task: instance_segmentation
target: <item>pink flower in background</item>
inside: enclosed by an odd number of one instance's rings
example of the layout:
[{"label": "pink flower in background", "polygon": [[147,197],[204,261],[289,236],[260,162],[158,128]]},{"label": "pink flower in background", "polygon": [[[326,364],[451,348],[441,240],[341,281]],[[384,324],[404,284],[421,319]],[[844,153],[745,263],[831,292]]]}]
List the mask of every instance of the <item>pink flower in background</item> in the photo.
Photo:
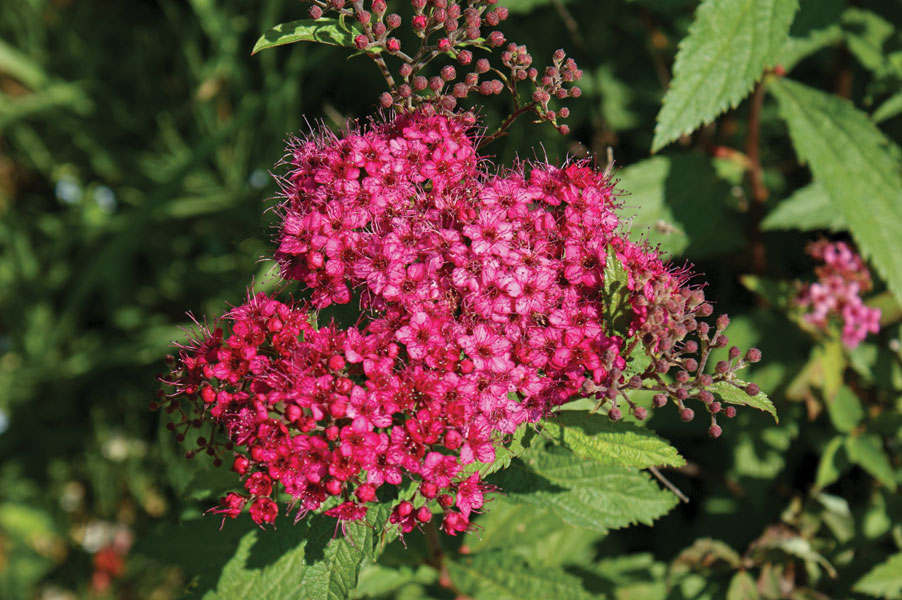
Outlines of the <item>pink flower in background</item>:
[{"label": "pink flower in background", "polygon": [[801,291],[796,300],[799,305],[809,309],[805,316],[807,321],[819,328],[826,329],[831,318],[839,319],[842,324],[841,340],[849,348],[855,348],[871,333],[878,333],[881,313],[879,308],[865,306],[860,295],[871,289],[872,284],[870,274],[861,257],[844,242],[829,242],[822,240],[809,245],[808,252],[812,257],[825,263],[816,268],[818,281],[808,285]]}]

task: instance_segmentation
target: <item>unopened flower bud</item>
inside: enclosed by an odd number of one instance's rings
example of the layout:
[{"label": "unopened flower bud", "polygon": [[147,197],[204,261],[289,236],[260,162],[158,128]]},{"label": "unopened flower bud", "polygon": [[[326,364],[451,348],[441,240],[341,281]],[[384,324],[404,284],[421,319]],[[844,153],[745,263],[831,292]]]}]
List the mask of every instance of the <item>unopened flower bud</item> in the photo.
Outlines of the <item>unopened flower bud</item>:
[{"label": "unopened flower bud", "polygon": [[715,372],[719,374],[726,374],[729,370],[729,362],[722,360],[716,363],[715,368]]},{"label": "unopened flower bud", "polygon": [[730,320],[727,314],[722,314],[716,319],[716,323],[717,329],[723,331],[729,326]]},{"label": "unopened flower bud", "polygon": [[761,360],[762,354],[760,350],[756,348],[750,348],[746,354],[746,360],[751,363],[756,363]]},{"label": "unopened flower bud", "polygon": [[667,396],[663,394],[656,394],[653,398],[653,404],[656,408],[660,408],[666,405],[667,401]]},{"label": "unopened flower bud", "polygon": [[735,407],[731,406],[727,406],[723,411],[723,414],[728,418],[734,418],[736,415],[736,411]]},{"label": "unopened flower bud", "polygon": [[761,391],[758,385],[754,383],[749,383],[745,389],[746,393],[750,396],[756,396]]},{"label": "unopened flower bud", "polygon": [[680,419],[685,422],[691,422],[694,418],[694,411],[689,408],[684,408],[680,410]]},{"label": "unopened flower bud", "polygon": [[741,354],[741,350],[736,346],[732,346],[728,352],[728,356],[730,360],[734,360],[738,358]]},{"label": "unopened flower bud", "polygon": [[608,418],[612,421],[618,421],[622,418],[622,414],[619,408],[614,407],[609,410],[608,414]]},{"label": "unopened flower bud", "polygon": [[426,523],[430,521],[432,517],[432,514],[428,507],[425,505],[416,510],[415,518],[422,523]]},{"label": "unopened flower bud", "polygon": [[386,18],[386,24],[390,29],[394,29],[399,28],[402,22],[402,18],[397,13],[391,13]]},{"label": "unopened flower bud", "polygon": [[716,424],[712,424],[709,428],[708,432],[710,436],[715,439],[719,438],[722,433],[722,428]]},{"label": "unopened flower bud", "polygon": [[699,400],[705,404],[710,404],[714,401],[714,397],[711,392],[706,390],[702,390],[698,395]]},{"label": "unopened flower bud", "polygon": [[633,409],[633,413],[634,417],[638,420],[644,420],[647,416],[647,411],[644,407],[638,406]]}]

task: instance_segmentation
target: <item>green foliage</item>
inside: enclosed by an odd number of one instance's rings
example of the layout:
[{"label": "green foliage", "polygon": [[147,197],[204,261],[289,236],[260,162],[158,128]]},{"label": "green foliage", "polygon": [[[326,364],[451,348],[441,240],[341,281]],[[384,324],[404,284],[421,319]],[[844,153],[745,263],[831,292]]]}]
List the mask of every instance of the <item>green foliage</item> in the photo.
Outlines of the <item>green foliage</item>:
[{"label": "green foliage", "polygon": [[854,587],[855,591],[877,597],[889,599],[897,599],[902,598],[902,552],[893,555],[885,562],[875,567],[857,582]]},{"label": "green foliage", "polygon": [[652,466],[683,466],[685,462],[676,449],[650,431],[630,424],[612,423],[600,415],[591,415],[574,411],[563,411],[554,420],[546,420],[543,425],[544,433],[556,442],[572,451],[576,456],[592,460],[604,465],[644,468]]},{"label": "green foliage", "polygon": [[316,20],[299,20],[280,24],[266,31],[253,46],[252,55],[262,50],[284,45],[300,42],[310,42],[354,48],[355,32],[340,23],[338,19],[322,18]]},{"label": "green foliage", "polygon": [[648,231],[649,240],[671,255],[701,258],[712,253],[729,251],[741,245],[741,225],[725,204],[730,195],[730,183],[719,175],[712,161],[706,157],[690,154],[676,154],[668,156],[657,156],[631,165],[618,172],[619,186],[628,194],[623,198],[626,214],[634,214],[632,223],[633,231],[640,232]]},{"label": "green foliage", "polygon": [[799,83],[786,80],[772,80],[768,88],[779,102],[781,114],[788,124],[794,146],[801,159],[807,162],[815,178],[826,190],[832,203],[844,218],[859,247],[871,260],[897,298],[902,298],[902,254],[896,251],[898,242],[902,237],[902,204],[899,200],[902,181],[897,151],[890,148],[890,142],[866,115],[848,102]]},{"label": "green foliage", "polygon": [[669,492],[661,489],[643,472],[608,466],[585,460],[563,449],[552,448],[546,451],[535,451],[511,463],[510,468],[498,473],[493,480],[505,493],[511,501],[547,508],[566,522],[603,533],[637,523],[651,525],[654,520],[667,513],[677,503],[677,498]]},{"label": "green foliage", "polygon": [[594,597],[584,590],[579,579],[559,568],[529,566],[523,561],[503,552],[492,552],[461,559],[447,564],[449,574],[454,585],[460,590],[476,600],[489,599],[519,600],[525,597],[550,598],[572,598],[576,600],[588,599]]},{"label": "green foliage", "polygon": [[775,209],[770,212],[761,224],[763,230],[767,231],[793,229],[798,229],[803,231],[826,230],[834,232],[845,231],[847,226],[843,216],[834,208],[829,196],[823,186],[819,182],[814,182],[797,190],[788,198],[780,202]]},{"label": "green foliage", "polygon": [[723,403],[744,406],[749,406],[768,413],[774,418],[775,422],[779,422],[776,410],[773,404],[764,392],[760,392],[754,396],[750,396],[745,390],[748,384],[742,380],[736,379],[728,381],[717,382],[707,388],[710,391]]},{"label": "green foliage", "polygon": [[289,522],[282,523],[275,530],[265,531],[247,523],[228,523],[219,531],[219,519],[212,516],[173,527],[141,543],[140,550],[150,556],[179,564],[192,579],[192,593],[203,598],[234,598],[257,594],[267,598],[287,598],[301,596],[317,600],[332,600],[349,597],[357,584],[358,574],[365,559],[372,559],[379,540],[373,529],[385,522],[388,513],[385,509],[381,515],[367,515],[371,525],[348,524],[343,532],[336,533],[335,522],[325,517],[308,518],[294,525]]},{"label": "green foliage", "polygon": [[705,0],[697,8],[695,19],[687,37],[681,41],[673,70],[673,79],[663,101],[663,106],[658,116],[652,152],[659,150],[682,135],[690,133],[700,125],[709,122],[729,108],[733,108],[748,94],[767,66],[772,65],[787,36],[798,6],[797,0]]}]

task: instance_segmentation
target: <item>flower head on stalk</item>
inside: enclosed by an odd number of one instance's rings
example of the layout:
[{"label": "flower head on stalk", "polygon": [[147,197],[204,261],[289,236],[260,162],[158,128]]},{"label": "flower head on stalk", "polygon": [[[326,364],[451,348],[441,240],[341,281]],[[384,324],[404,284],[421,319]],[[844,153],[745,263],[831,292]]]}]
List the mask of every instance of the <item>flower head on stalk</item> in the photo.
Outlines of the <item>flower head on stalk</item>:
[{"label": "flower head on stalk", "polygon": [[[168,381],[173,391],[160,404],[176,416],[172,430],[211,426],[215,431],[199,445],[210,454],[234,453],[233,469],[244,482],[242,494],[228,494],[217,512],[233,518],[247,505],[257,524],[274,524],[282,494],[300,506],[298,516],[317,510],[344,523],[363,519],[385,489],[414,483],[415,495],[396,504],[389,521],[405,532],[432,519],[431,501],[444,512],[442,528],[451,535],[467,530],[489,487],[474,466],[494,460],[495,450],[523,423],[536,423],[579,394],[596,398],[598,409],[617,421],[627,411],[640,420],[648,411],[629,400],[630,390],[656,391],[655,406],[674,403],[685,421],[694,417],[690,403],[710,413],[712,437],[721,434],[716,416],[736,414],[731,407],[724,411],[707,388],[761,357],[754,348],[743,356],[737,347],[708,374],[704,368],[710,349],[728,346],[725,314],[712,326],[703,320],[714,311],[685,270],[668,267],[655,248],[628,240],[617,213],[620,205],[609,177],[582,160],[555,167],[543,161],[500,172],[478,156],[472,119],[423,110],[386,118],[337,136],[323,131],[292,142],[288,148],[275,256],[284,279],[300,281],[310,294],[309,304],[254,293],[181,350]],[[349,303],[353,293],[361,299],[362,316],[355,327],[314,326],[310,316],[329,305]]]}]

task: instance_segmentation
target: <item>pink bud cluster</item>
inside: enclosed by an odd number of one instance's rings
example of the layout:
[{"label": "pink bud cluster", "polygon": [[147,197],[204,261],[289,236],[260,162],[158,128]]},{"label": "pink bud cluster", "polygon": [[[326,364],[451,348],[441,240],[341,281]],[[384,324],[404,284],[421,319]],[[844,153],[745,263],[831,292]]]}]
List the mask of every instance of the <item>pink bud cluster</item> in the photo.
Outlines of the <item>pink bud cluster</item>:
[{"label": "pink bud cluster", "polygon": [[[549,122],[566,135],[570,128],[557,122],[569,116],[569,109],[563,107],[557,110],[549,106],[549,101],[580,97],[581,90],[573,84],[583,76],[574,60],[566,57],[562,49],[554,53],[552,65],[541,71],[533,65],[533,58],[525,46],[510,42],[495,27],[508,18],[508,8],[497,6],[498,0],[468,0],[465,8],[460,0],[411,0],[410,26],[415,37],[414,48],[402,48],[401,40],[393,35],[403,22],[402,15],[395,13],[386,14],[387,8],[384,0],[311,0],[310,16],[318,20],[331,11],[356,24],[361,32],[354,37],[354,46],[376,62],[390,88],[380,96],[383,108],[395,107],[405,112],[415,108],[449,114],[470,94],[497,95],[507,90],[514,98],[512,119],[526,112],[532,112],[542,121]],[[477,58],[473,51],[501,49],[501,68],[493,67],[488,58]],[[530,100],[521,102],[517,88],[521,82],[530,85]],[[443,57],[450,60],[430,75],[427,67],[434,61]]]},{"label": "pink bud cluster", "polygon": [[[336,135],[322,130],[289,145],[276,256],[283,278],[302,282],[311,295],[311,308],[258,295],[226,314],[219,326],[183,349],[169,381],[176,391],[166,399],[168,412],[182,411],[180,428],[211,420],[224,431],[237,454],[232,467],[243,479],[245,491],[228,495],[218,511],[233,518],[249,503],[252,519],[261,524],[275,521],[279,490],[300,506],[298,516],[317,509],[344,522],[363,519],[371,503],[396,497],[398,489],[413,481],[413,496],[398,498],[389,521],[405,532],[432,518],[432,509],[444,512],[442,528],[451,535],[468,529],[489,488],[473,466],[494,461],[496,447],[525,422],[536,422],[578,395],[593,395],[612,421],[622,418],[621,406],[641,420],[648,410],[631,402],[628,391],[642,388],[658,392],[653,405],[676,404],[684,421],[693,419],[687,401],[700,400],[712,416],[711,436],[721,434],[713,418],[722,408],[705,388],[761,357],[753,348],[743,360],[735,347],[713,376],[704,372],[709,349],[727,346],[724,314],[713,329],[699,319],[713,314],[701,291],[687,286],[688,272],[669,269],[656,250],[627,240],[615,211],[619,208],[610,179],[581,161],[559,168],[543,162],[499,172],[477,156],[473,123],[464,117],[413,112]],[[344,329],[332,324],[315,328],[308,319],[312,312],[357,298],[362,311],[358,325]],[[675,382],[665,378],[676,368]]]},{"label": "pink bud cluster", "polygon": [[808,252],[812,257],[825,263],[816,268],[819,281],[805,286],[797,298],[798,305],[811,309],[804,317],[810,323],[821,329],[826,329],[831,318],[839,318],[842,322],[842,341],[849,348],[855,348],[868,334],[879,332],[880,309],[865,306],[860,295],[870,290],[872,286],[870,274],[861,257],[844,242],[831,242],[820,240],[809,245]]}]

